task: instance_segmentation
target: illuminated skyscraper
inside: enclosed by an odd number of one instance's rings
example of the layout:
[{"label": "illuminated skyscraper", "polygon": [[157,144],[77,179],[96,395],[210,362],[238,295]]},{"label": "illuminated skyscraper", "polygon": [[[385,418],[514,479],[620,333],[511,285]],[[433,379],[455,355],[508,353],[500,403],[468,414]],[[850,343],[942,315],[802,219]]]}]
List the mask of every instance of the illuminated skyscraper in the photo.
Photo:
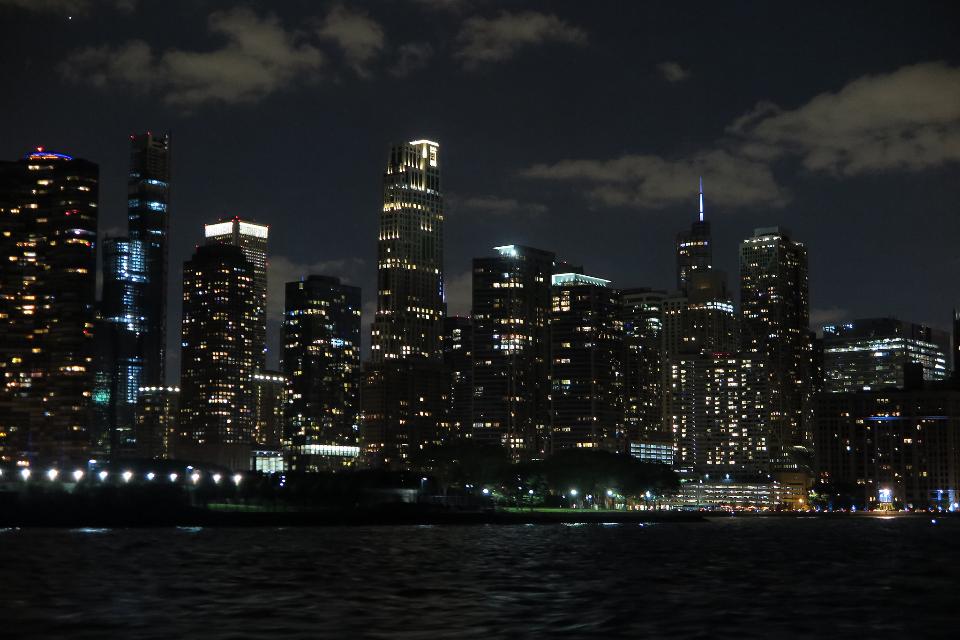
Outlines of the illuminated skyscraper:
[{"label": "illuminated skyscraper", "polygon": [[253,375],[257,367],[260,300],[255,289],[255,269],[239,247],[223,244],[199,246],[192,258],[184,263],[181,367],[180,442],[177,447],[178,456],[243,468],[248,467],[250,446],[255,440],[255,399]]},{"label": "illuminated skyscraper", "polygon": [[632,442],[651,439],[663,442],[662,372],[663,308],[667,295],[665,291],[646,289],[629,289],[620,291],[620,305],[624,336],[622,360],[624,409],[624,424],[628,439]]},{"label": "illuminated skyscraper", "polygon": [[443,205],[437,143],[426,140],[419,140],[408,143],[395,145],[391,150],[383,181],[383,207],[380,217],[378,248],[378,292],[376,317],[373,324],[371,354],[373,362],[415,359],[441,360],[440,338],[445,310],[443,279]]},{"label": "illuminated skyscraper", "polygon": [[255,400],[255,434],[254,438],[259,448],[270,450],[280,450],[283,434],[284,412],[286,407],[287,391],[287,377],[278,371],[259,370],[253,374],[253,381]]},{"label": "illuminated skyscraper", "polygon": [[803,417],[809,397],[811,354],[809,335],[809,314],[807,252],[803,245],[792,240],[788,232],[778,227],[756,229],[753,236],[742,241],[740,252],[741,300],[741,335],[742,351],[764,357],[770,377],[770,405],[771,448],[787,450],[791,447],[808,444],[808,435],[804,433]]},{"label": "illuminated skyscraper", "polygon": [[303,280],[286,283],[283,333],[283,371],[289,382],[289,400],[285,409],[286,432],[283,441],[290,454],[293,470],[302,470],[336,466],[336,461],[320,452],[337,450],[326,447],[346,446],[357,447],[359,434],[361,371],[360,366],[361,288],[342,284],[337,278],[312,274]]},{"label": "illuminated skyscraper", "polygon": [[474,259],[472,289],[474,385],[472,436],[477,441],[507,447],[514,459],[538,458],[546,451],[549,435],[551,277],[555,268],[555,256],[552,252],[516,245],[495,247],[498,256]]},{"label": "illuminated skyscraper", "polygon": [[473,323],[471,318],[463,317],[449,317],[444,320],[443,349],[444,368],[449,380],[449,390],[445,416],[441,428],[443,434],[442,439],[449,440],[471,437],[473,398]]},{"label": "illuminated skyscraper", "polygon": [[699,188],[699,208],[698,219],[691,224],[690,230],[678,234],[676,242],[677,270],[677,286],[679,291],[686,293],[692,272],[700,270],[708,270],[712,268],[712,244],[710,223],[705,220],[703,185],[701,177]]},{"label": "illuminated skyscraper", "polygon": [[621,356],[623,341],[618,292],[608,287],[608,280],[576,273],[563,273],[552,275],[552,307],[550,319],[550,349],[551,411],[550,452],[571,448],[626,449],[623,421]]},{"label": "illuminated skyscraper", "polygon": [[266,342],[267,277],[268,257],[268,244],[269,226],[263,225],[235,217],[231,219],[205,225],[205,237],[208,244],[225,244],[239,247],[253,267],[254,272],[253,288],[256,305],[256,321],[254,329],[254,347],[257,354],[257,366],[262,369],[265,365]]},{"label": "illuminated skyscraper", "polygon": [[96,250],[98,211],[98,165],[39,148],[21,160],[0,163],[0,309],[0,458],[9,460],[24,457],[35,461],[81,459],[89,450],[92,394],[94,387],[94,341],[96,278]]},{"label": "illuminated skyscraper", "polygon": [[167,387],[144,387],[139,390],[134,431],[136,446],[136,456],[140,458],[167,459],[176,456],[177,432],[180,388],[173,386]]}]

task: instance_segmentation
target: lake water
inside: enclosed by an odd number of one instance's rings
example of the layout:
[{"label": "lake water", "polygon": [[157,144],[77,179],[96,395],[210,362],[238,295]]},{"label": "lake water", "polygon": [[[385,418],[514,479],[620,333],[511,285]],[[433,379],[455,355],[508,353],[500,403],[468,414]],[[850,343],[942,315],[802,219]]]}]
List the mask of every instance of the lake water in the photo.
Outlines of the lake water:
[{"label": "lake water", "polygon": [[960,603],[960,519],[902,518],[730,518],[690,524],[489,526],[251,529],[0,530],[0,637],[163,638],[327,637],[348,638],[646,637],[745,638],[844,637],[952,637]]}]

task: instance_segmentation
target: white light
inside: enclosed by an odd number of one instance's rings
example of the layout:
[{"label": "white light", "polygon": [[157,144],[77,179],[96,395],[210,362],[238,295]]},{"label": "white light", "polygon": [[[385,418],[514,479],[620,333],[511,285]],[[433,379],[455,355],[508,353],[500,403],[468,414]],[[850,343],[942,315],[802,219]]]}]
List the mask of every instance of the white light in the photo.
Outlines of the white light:
[{"label": "white light", "polygon": [[607,491],[607,495],[608,497],[612,497],[613,495],[613,491],[609,489]]},{"label": "white light", "polygon": [[652,495],[650,491],[649,490],[645,492],[645,497],[648,499],[650,499]]},{"label": "white light", "polygon": [[240,484],[242,480],[242,475],[238,473],[233,476],[233,480],[236,485]]},{"label": "white light", "polygon": [[191,475],[191,479],[194,484],[198,482],[200,478],[200,474],[195,472]]},{"label": "white light", "polygon": [[531,488],[528,492],[529,495],[533,495],[534,494],[534,490],[532,489]]},{"label": "white light", "polygon": [[51,469],[47,471],[47,476],[50,481],[55,481],[58,475],[58,470],[54,469]]},{"label": "white light", "polygon": [[102,471],[98,474],[99,478],[101,481],[105,481],[108,476],[108,472],[106,470]]},{"label": "white light", "polygon": [[176,473],[170,473],[168,477],[171,482],[175,482],[177,480],[178,476],[178,474]]},{"label": "white light", "polygon": [[73,477],[77,483],[78,482],[82,479],[84,473],[83,471],[78,469],[73,472]]},{"label": "white light", "polygon": [[146,474],[146,477],[149,482],[150,481],[154,480],[155,476],[154,472],[150,472]]},{"label": "white light", "polygon": [[571,489],[569,493],[573,496],[576,496],[578,493],[576,489]]},{"label": "white light", "polygon": [[489,495],[490,492],[489,489],[485,488],[482,491],[483,494],[485,495]]},{"label": "white light", "polygon": [[122,477],[124,481],[125,482],[129,482],[133,475],[132,471],[127,471],[123,472]]},{"label": "white light", "polygon": [[216,474],[213,474],[212,478],[215,484],[216,482],[218,485],[221,479],[221,475],[218,473],[214,473]]},{"label": "white light", "polygon": [[22,469],[20,473],[22,478],[24,481],[28,480],[32,472],[28,469]]}]

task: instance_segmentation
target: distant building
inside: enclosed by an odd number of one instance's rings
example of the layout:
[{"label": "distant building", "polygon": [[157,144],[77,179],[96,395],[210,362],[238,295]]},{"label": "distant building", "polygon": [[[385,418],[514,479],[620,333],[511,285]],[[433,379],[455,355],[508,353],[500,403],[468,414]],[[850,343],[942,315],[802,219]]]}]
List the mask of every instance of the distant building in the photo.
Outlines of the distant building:
[{"label": "distant building", "polygon": [[178,434],[179,388],[174,386],[166,387],[141,387],[138,391],[134,432],[136,446],[135,455],[139,458],[167,459],[174,457]]},{"label": "distant building", "polygon": [[823,346],[826,390],[832,392],[848,392],[893,387],[904,387],[904,366],[911,361],[922,365],[924,379],[930,381],[945,380],[948,376],[948,354],[950,350],[950,334],[926,326],[902,321],[892,318],[873,318],[823,326]]},{"label": "distant building", "polygon": [[253,284],[254,298],[256,305],[254,333],[254,347],[257,354],[256,364],[257,368],[264,368],[266,360],[266,324],[268,249],[269,226],[236,217],[211,224],[206,224],[204,229],[207,244],[224,244],[239,247],[253,268]]},{"label": "distant building", "polygon": [[181,436],[177,449],[178,457],[220,464],[235,468],[249,467],[250,446],[255,441],[256,401],[253,376],[257,367],[260,299],[255,287],[255,269],[240,248],[225,244],[210,244],[198,247],[192,258],[184,263],[181,365],[181,402],[179,420]]},{"label": "distant building", "polygon": [[817,477],[835,492],[849,495],[862,507],[874,507],[883,502],[901,503],[920,508],[932,507],[955,508],[960,500],[960,388],[915,380],[916,385],[903,389],[888,389],[840,393],[821,393],[816,399],[815,446]]},{"label": "distant building", "polygon": [[674,447],[671,439],[667,438],[659,439],[645,438],[642,440],[631,441],[629,451],[630,455],[644,462],[664,464],[672,467],[674,460]]},{"label": "distant building", "polygon": [[726,285],[726,275],[722,270],[695,270],[687,281],[687,294],[670,296],[664,303],[666,311],[664,325],[664,352],[667,357],[684,354],[720,352],[731,353],[738,351],[739,343],[738,323],[733,304]]},{"label": "distant building", "polygon": [[790,468],[793,464],[786,457],[793,447],[809,445],[809,433],[805,431],[804,418],[810,395],[811,344],[809,338],[809,307],[807,250],[802,244],[794,241],[785,229],[773,227],[756,229],[753,236],[744,240],[740,248],[741,308],[742,351],[764,358],[770,378],[770,413],[771,445],[774,449],[778,467]]},{"label": "distant building", "polygon": [[282,373],[277,371],[261,370],[253,373],[253,383],[255,398],[255,419],[254,440],[258,447],[265,448],[279,449],[282,445],[284,421],[284,412],[287,395],[287,377]]},{"label": "distant building", "polygon": [[551,452],[569,448],[601,448],[612,450],[626,447],[623,418],[621,362],[623,335],[618,293],[608,287],[608,280],[575,273],[553,274],[552,312],[550,317],[551,351]]},{"label": "distant building", "polygon": [[515,460],[537,458],[544,452],[548,436],[550,413],[549,399],[550,351],[551,278],[555,268],[555,255],[551,252],[518,245],[496,246],[497,256],[474,259],[472,289],[474,383],[472,437],[479,442],[501,445],[508,449]]},{"label": "distant building", "polygon": [[95,384],[95,347],[98,199],[98,166],[92,162],[38,149],[19,160],[0,163],[0,375],[0,460],[10,461],[25,458],[35,462],[86,459],[90,446],[91,403]]},{"label": "distant building", "polygon": [[691,224],[690,230],[678,234],[676,242],[677,272],[677,289],[682,293],[686,293],[693,273],[697,271],[703,271],[712,269],[712,243],[710,223],[705,220],[703,185],[701,177],[699,187],[699,210],[698,219]]},{"label": "distant building", "polygon": [[624,426],[628,440],[633,443],[652,438],[655,442],[666,437],[663,431],[663,408],[662,377],[663,307],[667,295],[665,291],[646,289],[620,290],[620,306],[623,329],[623,350],[621,358],[621,365],[623,388]]},{"label": "distant building", "polygon": [[286,283],[283,334],[283,370],[289,381],[289,397],[285,411],[286,434],[283,439],[294,470],[314,469],[328,466],[328,460],[315,458],[310,452],[316,449],[314,445],[339,446],[357,446],[359,437],[361,368],[360,364],[361,302],[361,288],[343,284],[336,278],[311,274],[303,280]]},{"label": "distant building", "polygon": [[449,317],[444,319],[443,348],[443,357],[445,370],[450,383],[446,413],[441,430],[443,434],[441,439],[445,441],[469,437],[472,435],[473,385],[473,324],[471,318],[459,317]]}]

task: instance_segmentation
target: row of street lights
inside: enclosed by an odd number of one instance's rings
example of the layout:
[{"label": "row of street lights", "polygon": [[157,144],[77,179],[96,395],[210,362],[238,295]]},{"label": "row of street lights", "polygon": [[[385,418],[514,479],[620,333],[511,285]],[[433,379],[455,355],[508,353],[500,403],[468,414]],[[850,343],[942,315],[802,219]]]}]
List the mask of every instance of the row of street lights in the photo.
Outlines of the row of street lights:
[{"label": "row of street lights", "polygon": [[[44,474],[50,482],[55,482],[61,475],[60,469],[51,468]],[[34,474],[30,468],[24,468],[19,471],[19,476],[23,482],[29,481]],[[86,473],[80,469],[76,469],[70,475],[74,482],[79,482],[85,477]],[[134,477],[134,471],[126,470],[119,474],[124,483],[129,483]],[[202,477],[201,473],[194,470],[187,476],[194,485],[198,484]],[[95,475],[101,482],[105,482],[111,475],[107,470],[101,470]],[[223,479],[222,473],[214,473],[209,475],[214,484],[220,484]],[[240,473],[235,473],[231,479],[237,487],[241,484],[243,477]],[[181,476],[177,473],[172,471],[167,477],[171,483],[177,482]],[[145,481],[152,482],[157,478],[157,474],[151,471],[144,475]],[[0,469],[0,481],[5,473]],[[188,467],[188,472],[193,468]]]}]

